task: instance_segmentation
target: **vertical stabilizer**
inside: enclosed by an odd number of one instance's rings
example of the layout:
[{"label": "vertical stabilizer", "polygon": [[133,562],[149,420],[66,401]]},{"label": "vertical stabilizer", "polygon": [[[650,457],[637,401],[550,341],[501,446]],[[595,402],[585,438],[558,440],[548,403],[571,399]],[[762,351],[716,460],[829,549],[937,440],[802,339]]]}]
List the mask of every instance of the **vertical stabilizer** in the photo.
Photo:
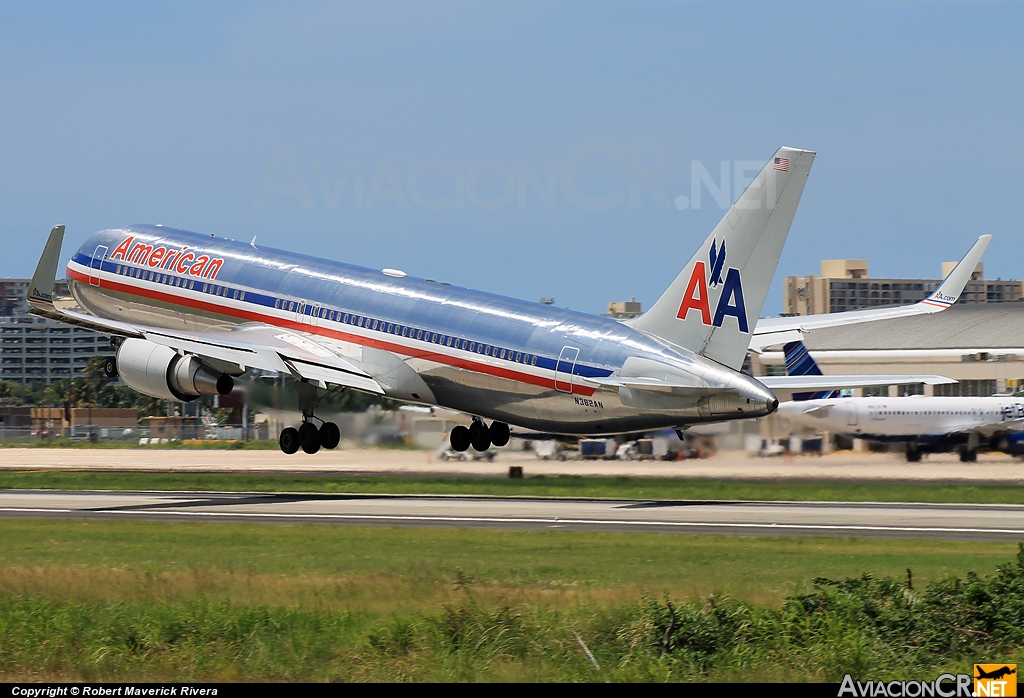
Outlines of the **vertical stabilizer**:
[{"label": "vertical stabilizer", "polygon": [[739,371],[763,305],[815,156],[815,152],[784,147],[779,149],[729,211],[671,285],[646,314],[627,323],[636,328]]},{"label": "vertical stabilizer", "polygon": [[[818,376],[823,375],[820,369],[806,348],[802,341],[786,343],[784,349],[786,372],[787,376]],[[841,397],[838,390],[794,393],[792,397],[793,401],[800,401],[812,399],[829,399]]]}]

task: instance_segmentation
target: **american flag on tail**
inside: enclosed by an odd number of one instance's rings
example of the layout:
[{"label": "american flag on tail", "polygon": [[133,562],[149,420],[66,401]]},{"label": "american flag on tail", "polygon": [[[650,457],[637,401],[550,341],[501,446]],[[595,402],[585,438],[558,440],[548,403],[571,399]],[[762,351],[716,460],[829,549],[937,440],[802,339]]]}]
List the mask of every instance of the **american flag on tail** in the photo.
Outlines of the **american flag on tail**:
[{"label": "american flag on tail", "polygon": [[789,158],[775,157],[774,162],[773,169],[784,172],[789,172]]}]

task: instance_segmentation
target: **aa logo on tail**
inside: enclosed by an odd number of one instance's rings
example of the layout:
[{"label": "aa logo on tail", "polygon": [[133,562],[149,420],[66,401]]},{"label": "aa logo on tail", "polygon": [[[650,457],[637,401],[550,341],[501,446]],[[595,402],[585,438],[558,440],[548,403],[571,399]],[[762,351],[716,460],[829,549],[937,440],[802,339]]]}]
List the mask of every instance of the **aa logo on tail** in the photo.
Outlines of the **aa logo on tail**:
[{"label": "aa logo on tail", "polygon": [[[700,312],[702,324],[721,328],[726,316],[736,317],[740,332],[749,333],[740,270],[731,266],[726,272],[724,282],[722,277],[726,256],[726,243],[724,239],[719,247],[713,239],[709,252],[709,262],[697,261],[692,272],[677,315],[678,318],[685,320],[692,309]],[[713,320],[710,312],[709,288],[716,288],[721,287]]]}]

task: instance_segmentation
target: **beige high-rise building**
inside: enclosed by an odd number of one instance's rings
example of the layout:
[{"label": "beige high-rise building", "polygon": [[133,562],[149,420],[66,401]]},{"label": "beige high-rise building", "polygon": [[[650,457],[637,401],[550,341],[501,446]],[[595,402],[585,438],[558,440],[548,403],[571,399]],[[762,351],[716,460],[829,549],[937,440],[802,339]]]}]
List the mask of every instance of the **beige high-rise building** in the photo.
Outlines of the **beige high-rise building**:
[{"label": "beige high-rise building", "polygon": [[[917,303],[929,295],[942,283],[940,279],[870,278],[867,259],[847,259],[843,260],[821,260],[821,276],[790,276],[785,279],[783,313],[791,315],[805,315],[847,311],[874,307]],[[1021,300],[1024,288],[1019,280],[984,280],[983,263],[979,262],[959,301],[966,304],[1016,302]],[[943,280],[952,270],[958,262],[943,262],[942,267]]]}]

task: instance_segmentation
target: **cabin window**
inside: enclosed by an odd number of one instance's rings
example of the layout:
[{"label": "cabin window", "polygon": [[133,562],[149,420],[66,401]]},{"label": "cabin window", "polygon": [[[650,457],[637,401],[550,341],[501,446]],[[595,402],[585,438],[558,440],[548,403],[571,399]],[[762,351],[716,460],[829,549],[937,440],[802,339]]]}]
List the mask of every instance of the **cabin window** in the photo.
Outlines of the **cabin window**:
[{"label": "cabin window", "polygon": [[275,299],[275,308],[280,308],[280,299]]},{"label": "cabin window", "polygon": [[418,340],[422,340],[423,338],[423,329],[422,331],[421,329],[416,331],[416,337],[414,337]]},{"label": "cabin window", "polygon": [[191,279],[188,283],[188,287],[190,290],[193,289],[194,285],[194,281],[191,281]]},{"label": "cabin window", "polygon": [[501,349],[500,356],[501,359],[505,359],[506,357],[506,351],[505,349]]},{"label": "cabin window", "polygon": [[450,347],[453,346],[453,339],[452,337],[448,337],[446,343],[446,345]]},{"label": "cabin window", "polygon": [[530,361],[531,365],[536,365],[537,359],[537,357],[536,356],[532,356]]},{"label": "cabin window", "polygon": [[360,316],[357,321],[356,323],[358,327],[363,327],[364,319],[364,318]]},{"label": "cabin window", "polygon": [[522,362],[522,354],[521,352],[517,352],[516,357],[516,362]]},{"label": "cabin window", "polygon": [[492,347],[490,345],[486,345],[484,349],[484,354],[487,356],[491,356]]}]

